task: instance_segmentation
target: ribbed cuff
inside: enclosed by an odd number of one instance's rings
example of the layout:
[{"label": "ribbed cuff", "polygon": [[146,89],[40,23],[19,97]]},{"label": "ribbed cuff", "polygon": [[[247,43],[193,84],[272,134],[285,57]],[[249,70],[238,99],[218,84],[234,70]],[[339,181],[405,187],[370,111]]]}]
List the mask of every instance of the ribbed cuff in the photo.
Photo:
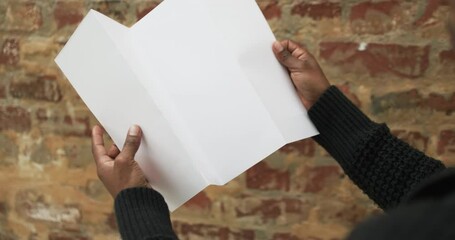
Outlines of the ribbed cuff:
[{"label": "ribbed cuff", "polygon": [[320,134],[314,138],[317,142],[331,153],[335,159],[339,160],[342,167],[345,163],[344,161],[352,158],[358,144],[363,138],[367,134],[378,129],[381,125],[374,123],[353,104],[345,96],[337,87],[333,86],[326,90],[316,103],[312,107],[308,112],[310,118],[314,123]]},{"label": "ribbed cuff", "polygon": [[165,239],[177,239],[177,238],[172,228],[168,206],[161,195],[156,190],[145,188],[132,188],[121,191],[115,199],[115,210],[119,229],[123,240],[150,239],[154,238]]}]

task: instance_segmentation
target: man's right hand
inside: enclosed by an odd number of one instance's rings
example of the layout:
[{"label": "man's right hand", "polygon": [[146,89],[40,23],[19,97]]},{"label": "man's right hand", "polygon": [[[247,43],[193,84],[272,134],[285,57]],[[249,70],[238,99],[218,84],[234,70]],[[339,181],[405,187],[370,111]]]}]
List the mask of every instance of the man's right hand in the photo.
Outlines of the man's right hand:
[{"label": "man's right hand", "polygon": [[137,163],[134,159],[134,157],[139,148],[141,142],[142,132],[139,126],[134,125],[129,129],[122,152],[114,144],[109,150],[105,148],[103,137],[105,131],[99,126],[95,126],[92,131],[92,151],[96,164],[98,176],[108,190],[114,198],[123,190],[128,188],[143,187],[149,187],[148,183],[142,171]]},{"label": "man's right hand", "polygon": [[323,72],[313,55],[296,43],[289,40],[285,40],[280,42],[275,42],[273,45],[273,50],[279,62],[287,68],[289,72],[294,85],[296,88],[304,106],[309,110],[319,98],[330,86],[330,85]]}]

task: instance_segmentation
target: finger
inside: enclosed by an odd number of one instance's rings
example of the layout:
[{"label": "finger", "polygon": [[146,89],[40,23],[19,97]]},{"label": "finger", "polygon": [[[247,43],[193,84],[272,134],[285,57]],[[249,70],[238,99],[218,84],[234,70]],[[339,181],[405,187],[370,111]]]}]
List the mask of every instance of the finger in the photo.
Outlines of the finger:
[{"label": "finger", "polygon": [[148,180],[144,177],[143,187],[148,188],[152,188],[152,186]]},{"label": "finger", "polygon": [[125,143],[121,152],[116,159],[116,162],[123,163],[130,163],[134,161],[134,157],[136,153],[139,148],[141,142],[141,138],[142,132],[139,126],[135,125],[133,125],[129,130],[126,138]]},{"label": "finger", "polygon": [[290,40],[285,40],[281,43],[286,47],[287,47],[288,51],[290,51],[293,56],[301,60],[304,60],[308,57],[306,56],[310,56],[311,54],[307,49],[294,42]]},{"label": "finger", "polygon": [[302,46],[295,42],[291,40],[283,40],[279,43],[281,43],[285,49],[292,53],[295,53],[297,51],[303,51],[306,49],[302,47]]},{"label": "finger", "polygon": [[113,144],[108,151],[107,154],[110,158],[114,159],[119,155],[120,151],[116,145],[114,144]]},{"label": "finger", "polygon": [[302,61],[297,58],[298,57],[293,56],[291,52],[287,49],[289,47],[278,41],[273,44],[273,50],[276,57],[279,61],[282,64],[286,67],[290,69],[294,69],[302,67]]},{"label": "finger", "polygon": [[106,149],[105,149],[103,136],[104,132],[100,126],[97,125],[93,127],[92,132],[92,153],[94,157],[96,164],[100,164],[103,160],[107,153]]}]

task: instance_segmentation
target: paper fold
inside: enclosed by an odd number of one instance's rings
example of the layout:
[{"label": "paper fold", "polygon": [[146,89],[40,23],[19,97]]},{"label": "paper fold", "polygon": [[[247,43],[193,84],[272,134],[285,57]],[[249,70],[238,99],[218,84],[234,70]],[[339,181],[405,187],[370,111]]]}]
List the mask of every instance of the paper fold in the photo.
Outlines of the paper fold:
[{"label": "paper fold", "polygon": [[125,27],[95,11],[90,11],[56,59],[57,63],[90,109],[118,146],[122,146],[126,131],[133,123],[142,126],[144,138],[136,159],[152,185],[163,195],[172,211],[210,184],[223,185],[287,143],[318,134],[297,96],[287,73],[275,59],[271,47],[275,39],[262,14],[254,0],[166,0],[131,28]]}]

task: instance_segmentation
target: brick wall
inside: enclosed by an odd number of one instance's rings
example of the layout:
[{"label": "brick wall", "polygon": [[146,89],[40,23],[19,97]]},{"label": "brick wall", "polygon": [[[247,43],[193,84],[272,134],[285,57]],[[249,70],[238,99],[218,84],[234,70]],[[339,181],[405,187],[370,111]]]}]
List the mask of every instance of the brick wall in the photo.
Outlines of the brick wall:
[{"label": "brick wall", "polygon": [[[127,25],[132,25],[160,2],[152,0],[109,1],[95,0],[1,0],[0,6],[0,239],[42,239],[57,240],[118,239],[111,199],[96,176],[90,152],[90,128],[96,121],[54,63],[53,59],[88,10],[94,8]],[[291,38],[305,45],[317,55],[329,79],[343,90],[355,104],[377,121],[387,122],[396,135],[429,154],[450,164],[455,163],[455,85],[453,81],[455,54],[450,49],[445,27],[448,11],[447,2],[435,0],[343,0],[259,0],[259,4],[278,38]],[[327,153],[311,140],[305,140],[285,147],[223,187],[210,187],[172,215],[175,228],[182,239],[281,239],[330,240],[341,239],[360,221],[380,211],[353,185]]]}]

